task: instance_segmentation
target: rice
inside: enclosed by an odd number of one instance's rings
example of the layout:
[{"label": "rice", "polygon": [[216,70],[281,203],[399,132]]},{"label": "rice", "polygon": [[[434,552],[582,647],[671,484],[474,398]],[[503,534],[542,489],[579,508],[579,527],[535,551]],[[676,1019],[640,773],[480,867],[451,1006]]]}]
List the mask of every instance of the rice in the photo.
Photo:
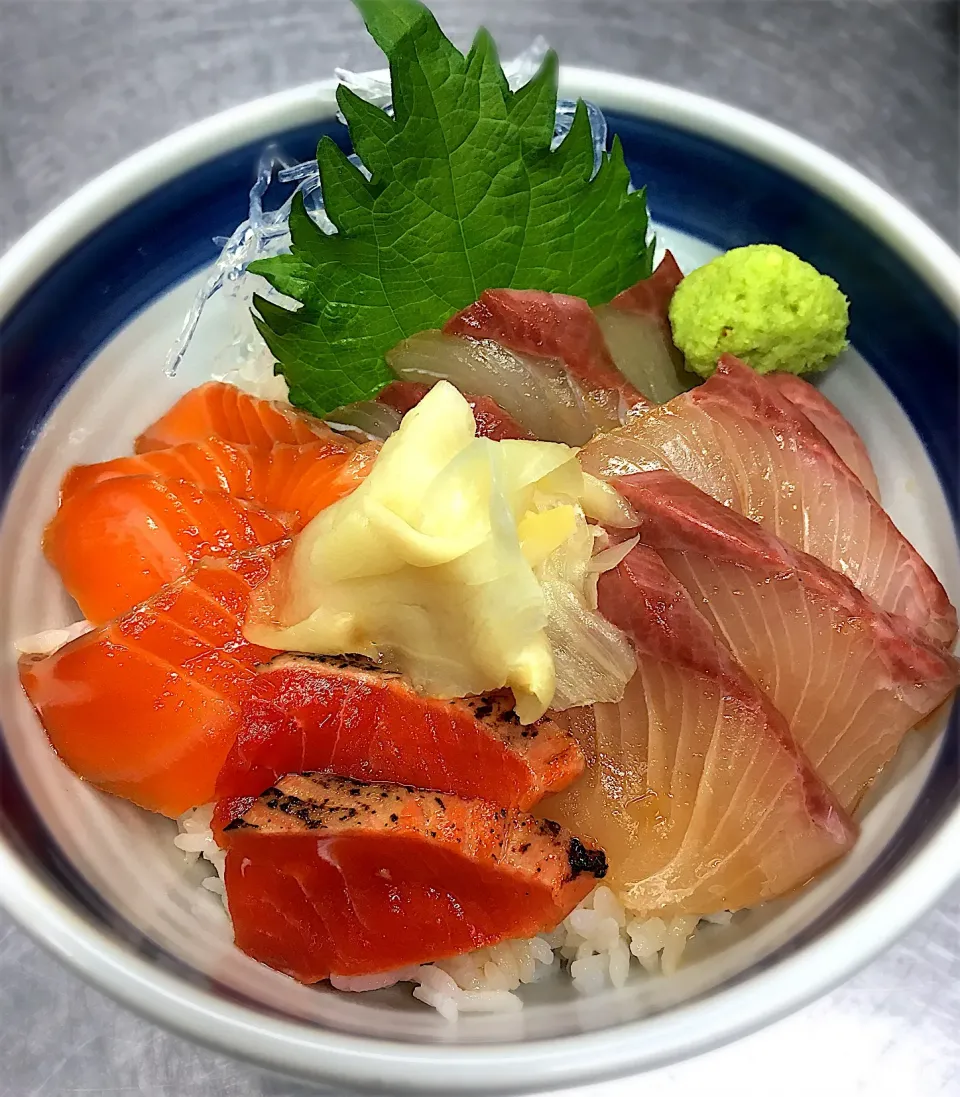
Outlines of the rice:
[{"label": "rice", "polygon": [[92,630],[93,626],[90,622],[83,620],[62,628],[49,629],[17,640],[14,645],[17,655],[50,655],[66,644]]},{"label": "rice", "polygon": [[[522,1010],[522,999],[515,993],[520,987],[551,978],[569,977],[576,992],[588,996],[625,985],[635,961],[648,975],[675,973],[687,945],[701,921],[721,925],[730,923],[731,912],[663,919],[632,916],[620,898],[607,886],[599,885],[585,898],[555,930],[530,939],[512,940],[435,963],[357,977],[331,976],[330,983],[337,990],[359,994],[411,982],[413,996],[451,1021],[466,1012],[507,1013]],[[214,869],[200,886],[220,896],[226,908],[223,874],[226,855],[216,844],[211,830],[212,804],[187,811],[178,821],[178,832],[173,841],[190,865],[205,859]]]}]

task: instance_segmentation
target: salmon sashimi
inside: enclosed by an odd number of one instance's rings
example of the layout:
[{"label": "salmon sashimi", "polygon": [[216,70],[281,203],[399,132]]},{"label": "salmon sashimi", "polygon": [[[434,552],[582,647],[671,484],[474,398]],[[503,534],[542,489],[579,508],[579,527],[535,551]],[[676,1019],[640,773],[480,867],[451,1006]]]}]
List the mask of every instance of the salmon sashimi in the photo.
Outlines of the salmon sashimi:
[{"label": "salmon sashimi", "polygon": [[139,453],[192,441],[204,441],[212,436],[231,443],[269,448],[279,443],[302,445],[318,441],[343,442],[323,421],[297,409],[250,395],[233,385],[211,381],[189,391],[176,402],[172,408],[137,438],[134,449]]},{"label": "salmon sashimi", "polygon": [[[508,439],[533,440],[533,434],[522,426],[490,397],[463,394],[473,413],[477,428],[477,437],[486,437],[497,441]],[[402,416],[420,402],[430,389],[429,385],[421,383],[397,381],[391,383],[378,395],[377,400],[393,408]]]},{"label": "salmon sashimi", "polygon": [[633,638],[639,666],[620,704],[601,704],[582,711],[574,728],[587,756],[587,774],[563,793],[545,800],[537,810],[602,844],[608,855],[611,886],[621,891],[627,906],[645,915],[700,915],[751,907],[800,887],[854,844],[857,829],[792,740],[786,722],[731,655],[680,584],[651,549],[638,544],[615,570],[604,573],[598,583],[600,611]]},{"label": "salmon sashimi", "polygon": [[945,701],[960,682],[960,664],[942,648],[929,642],[904,619],[881,611],[840,574],[795,549],[669,472],[651,472],[625,477],[616,486],[640,516],[643,543],[654,548],[737,659],[787,721],[795,741],[845,809],[852,810],[881,769],[895,754],[905,733]]},{"label": "salmon sashimi", "polygon": [[951,644],[957,632],[957,614],[936,576],[812,422],[782,395],[776,383],[758,375],[731,356],[723,356],[713,376],[702,385],[596,439],[580,455],[585,471],[608,478],[657,469],[670,470],[792,545],[838,571],[888,612],[903,615],[938,643]]},{"label": "salmon sashimi", "polygon": [[686,369],[683,355],[674,344],[668,313],[669,303],[683,276],[672,254],[668,250],[652,275],[623,291],[608,304],[593,309],[616,368],[645,396],[654,403],[662,404],[698,383],[699,378]]},{"label": "salmon sashimi", "polygon": [[45,531],[43,547],[48,560],[59,571],[64,585],[89,621],[100,625],[140,604],[170,582],[180,577],[203,557],[226,557],[283,539],[293,523],[252,504],[217,491],[205,491],[182,481],[160,480],[144,475],[104,480],[66,499]]},{"label": "salmon sashimi", "polygon": [[516,353],[561,363],[575,385],[579,387],[586,401],[587,415],[594,429],[608,429],[621,423],[633,408],[649,406],[649,401],[617,370],[595,315],[582,298],[533,290],[494,289],[485,291],[477,301],[447,321],[443,329],[444,333],[477,340],[490,340]]},{"label": "salmon sashimi", "polygon": [[603,852],[589,847],[560,825],[484,801],[418,790],[395,784],[365,784],[329,774],[288,775],[261,795],[249,810],[226,828],[221,839],[226,849],[225,885],[237,946],[250,956],[307,984],[335,975],[350,976],[386,972],[472,951],[508,939],[529,937],[555,926],[589,893],[607,869]]},{"label": "salmon sashimi", "polygon": [[376,442],[357,447],[351,443],[319,441],[302,445],[277,444],[269,449],[229,443],[215,437],[89,465],[76,466],[67,472],[61,487],[61,502],[101,481],[130,476],[145,476],[168,480],[181,480],[202,489],[215,490],[258,505],[272,513],[289,516],[288,526],[295,532],[328,505],[347,494],[361,482],[380,449]]},{"label": "salmon sashimi", "polygon": [[857,432],[837,408],[815,387],[796,375],[783,373],[772,373],[767,376],[785,398],[807,417],[833,447],[839,456],[875,499],[880,499],[879,486],[875,471],[865,445]]},{"label": "salmon sashimi", "polygon": [[241,700],[261,680],[255,668],[274,653],[246,642],[242,627],[251,591],[268,576],[272,558],[280,545],[221,561],[207,561],[116,621],[81,636],[49,656],[24,656],[20,662],[20,680],[58,754],[77,775],[101,789],[171,817],[214,799],[216,780],[239,729]]},{"label": "salmon sashimi", "polygon": [[419,696],[401,675],[384,670],[361,656],[279,656],[261,670],[261,687],[243,708],[243,727],[219,776],[217,791],[219,799],[258,794],[283,774],[322,769],[361,780],[389,781],[489,800],[505,807],[527,809],[549,792],[562,790],[583,771],[584,759],[576,741],[545,716],[532,725],[521,726],[509,690],[451,701]]}]

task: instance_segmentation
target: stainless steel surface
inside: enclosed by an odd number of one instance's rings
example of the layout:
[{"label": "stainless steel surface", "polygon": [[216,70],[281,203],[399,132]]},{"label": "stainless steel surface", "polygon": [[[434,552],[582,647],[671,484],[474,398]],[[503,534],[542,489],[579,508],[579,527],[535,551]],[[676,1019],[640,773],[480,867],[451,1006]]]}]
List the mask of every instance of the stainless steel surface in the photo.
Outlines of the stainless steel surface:
[{"label": "stainless steel surface", "polygon": [[[434,7],[448,31],[461,40],[482,19],[509,55],[542,31],[568,61],[648,76],[717,96],[780,122],[832,149],[904,199],[956,244],[958,236],[957,5],[914,0],[899,4],[818,0],[767,0],[645,3],[630,0],[435,0]],[[4,246],[85,180],[130,152],[208,113],[261,94],[328,74],[334,65],[369,66],[377,61],[347,0],[0,0],[0,247]],[[923,1097],[960,1094],[960,886],[900,943],[850,982],[800,1013],[730,1047],[649,1076],[580,1091],[582,1097],[623,1097],[647,1088],[661,1097],[683,1097],[703,1091],[744,1097],[803,1094]],[[0,914],[0,1096],[53,1097],[80,1094],[136,1094],[145,1097],[287,1097],[316,1092],[193,1046],[128,1013],[58,966]]]}]

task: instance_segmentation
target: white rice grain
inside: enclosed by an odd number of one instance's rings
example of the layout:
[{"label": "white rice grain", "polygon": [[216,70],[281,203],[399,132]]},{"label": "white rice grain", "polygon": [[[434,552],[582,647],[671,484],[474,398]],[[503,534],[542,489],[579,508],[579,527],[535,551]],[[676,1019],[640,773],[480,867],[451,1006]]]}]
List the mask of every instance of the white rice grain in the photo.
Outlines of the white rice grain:
[{"label": "white rice grain", "polygon": [[92,630],[94,626],[85,619],[65,627],[45,630],[33,635],[21,638],[15,642],[14,646],[18,655],[50,655],[66,644]]}]

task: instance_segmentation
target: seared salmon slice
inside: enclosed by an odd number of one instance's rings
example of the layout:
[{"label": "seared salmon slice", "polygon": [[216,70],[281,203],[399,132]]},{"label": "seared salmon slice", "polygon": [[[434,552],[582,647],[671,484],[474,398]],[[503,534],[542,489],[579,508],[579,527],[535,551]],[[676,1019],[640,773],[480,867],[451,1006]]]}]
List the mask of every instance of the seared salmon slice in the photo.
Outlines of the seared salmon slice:
[{"label": "seared salmon slice", "polygon": [[583,758],[576,741],[546,717],[528,726],[520,725],[509,690],[451,701],[419,696],[401,675],[383,670],[363,657],[281,655],[262,668],[260,687],[243,707],[243,727],[218,778],[217,797],[228,798],[257,794],[284,774],[319,769],[362,780],[389,781],[489,800],[505,807],[527,809],[549,792],[562,790],[583,771]]},{"label": "seared salmon slice", "polygon": [[100,625],[140,604],[186,572],[203,557],[223,558],[281,540],[295,523],[293,516],[281,517],[219,491],[203,490],[185,482],[138,476],[105,480],[67,498],[45,530],[43,549],[49,561],[58,570],[66,588],[89,621]]},{"label": "seared salmon slice", "polygon": [[783,396],[777,383],[757,374],[731,356],[723,356],[713,376],[702,385],[598,438],[585,448],[580,456],[585,471],[607,478],[660,469],[673,472],[783,540],[846,576],[856,587],[890,613],[903,615],[937,642],[950,645],[957,633],[957,615],[937,577],[809,418]]},{"label": "seared salmon slice", "polygon": [[794,739],[845,809],[852,810],[876,776],[897,751],[904,735],[948,698],[960,682],[960,664],[940,646],[931,643],[905,620],[883,612],[841,575],[797,550],[669,472],[635,473],[615,484],[640,517],[642,541],[656,551],[742,666],[788,722]]},{"label": "seared salmon slice", "polygon": [[249,395],[234,385],[211,381],[189,391],[176,402],[172,408],[138,437],[134,446],[138,453],[192,441],[204,441],[213,436],[231,443],[269,448],[279,443],[302,445],[320,441],[334,442],[343,441],[323,421],[291,407]]},{"label": "seared salmon slice", "polygon": [[321,510],[349,492],[361,482],[380,449],[375,442],[356,447],[350,440],[326,442],[318,441],[301,445],[278,444],[270,448],[229,443],[215,437],[89,465],[76,466],[67,472],[61,487],[61,502],[65,502],[76,493],[106,480],[130,476],[146,476],[166,480],[181,480],[205,490],[215,490],[255,504],[272,513],[290,516],[290,527],[297,531]]},{"label": "seared salmon slice", "polygon": [[557,824],[484,801],[389,784],[365,784],[329,774],[303,774],[284,777],[224,830],[221,841],[227,850],[225,884],[237,945],[248,955],[307,984],[332,975],[351,976],[383,972],[465,953],[506,939],[529,937],[556,926],[592,889],[605,872],[605,856]]},{"label": "seared salmon slice", "polygon": [[737,663],[675,577],[651,549],[638,544],[617,568],[599,577],[600,612],[632,637],[639,667],[621,702],[577,711],[579,719],[571,725],[587,756],[587,774],[564,792],[541,803],[537,810],[600,843],[607,852],[611,885],[632,909],[647,916],[700,915],[755,906],[803,885],[848,850],[855,841],[857,829],[793,741],[783,717]]},{"label": "seared salmon slice", "polygon": [[250,591],[267,578],[272,557],[280,545],[221,561],[207,561],[116,621],[86,634],[45,657],[25,656],[20,661],[20,680],[59,756],[80,778],[139,805],[172,817],[214,799],[216,779],[238,732],[242,697],[259,686],[260,677],[255,668],[273,653],[246,642],[242,631]]}]

